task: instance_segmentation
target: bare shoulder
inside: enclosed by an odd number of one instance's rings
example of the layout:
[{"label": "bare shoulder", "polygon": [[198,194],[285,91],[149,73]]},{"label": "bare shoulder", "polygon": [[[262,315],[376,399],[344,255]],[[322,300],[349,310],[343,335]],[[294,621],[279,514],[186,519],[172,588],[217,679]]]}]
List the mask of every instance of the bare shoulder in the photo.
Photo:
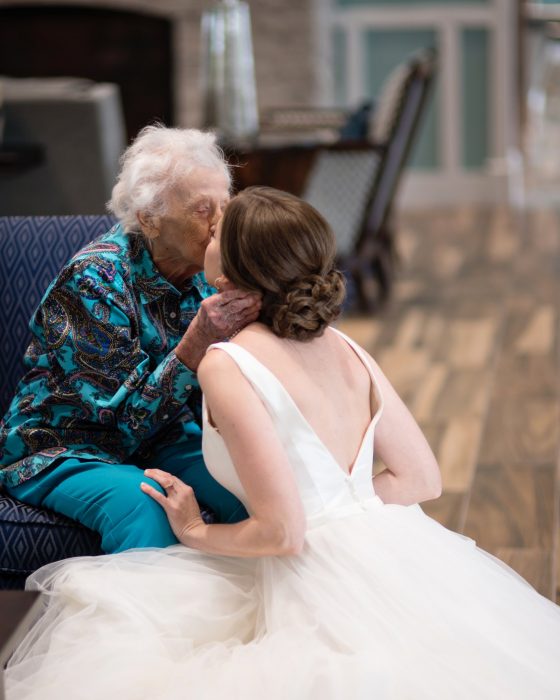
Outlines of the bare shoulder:
[{"label": "bare shoulder", "polygon": [[250,324],[243,329],[230,341],[232,345],[240,347],[251,355],[257,360],[261,361],[275,357],[284,346],[286,341],[277,337],[263,323],[255,322]]},{"label": "bare shoulder", "polygon": [[[256,421],[262,416],[262,402],[255,392],[250,380],[246,376],[232,356],[225,350],[217,348],[208,351],[198,367],[198,379],[205,398],[210,420],[224,435],[229,426],[235,425],[238,429],[241,424],[249,423],[256,425]],[[239,410],[242,405],[244,410]]]},{"label": "bare shoulder", "polygon": [[381,369],[379,365],[372,355],[366,350],[362,348],[363,353],[367,360],[373,368],[381,372]]},{"label": "bare shoulder", "polygon": [[222,351],[218,348],[208,351],[198,366],[197,375],[200,383],[202,387],[214,379],[218,377],[222,378],[225,374],[232,375],[236,373],[240,373],[236,363],[233,359],[226,351]]},{"label": "bare shoulder", "polygon": [[378,363],[370,353],[363,348],[362,347],[362,351],[366,360],[369,364],[378,383],[384,393],[390,383],[387,377]]},{"label": "bare shoulder", "polygon": [[370,353],[361,345],[355,341],[354,342],[355,344],[359,349],[365,358],[371,366],[378,370],[380,370],[380,369],[378,364]]},{"label": "bare shoulder", "polygon": [[[213,348],[208,351],[199,365],[197,373],[202,388],[205,392],[210,384],[214,385],[227,380],[229,386],[233,382],[237,384],[248,384],[247,380],[235,361],[228,352],[219,348]],[[270,338],[276,339],[271,332],[260,323],[251,323],[239,332],[228,344],[240,347],[257,357],[263,354],[262,349],[270,351]]]},{"label": "bare shoulder", "polygon": [[[342,333],[331,327],[331,338],[347,338],[352,341],[372,367],[379,370],[379,366],[370,353],[361,345],[344,333]],[[356,356],[356,352],[351,343],[345,341],[342,345],[347,353],[352,356]]]}]

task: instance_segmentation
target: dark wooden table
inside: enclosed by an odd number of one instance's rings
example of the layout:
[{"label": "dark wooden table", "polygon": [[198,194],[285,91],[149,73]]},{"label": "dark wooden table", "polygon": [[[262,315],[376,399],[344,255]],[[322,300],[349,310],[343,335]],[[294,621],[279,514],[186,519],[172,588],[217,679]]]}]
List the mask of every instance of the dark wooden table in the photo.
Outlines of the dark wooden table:
[{"label": "dark wooden table", "polygon": [[257,145],[236,147],[230,144],[224,146],[224,151],[230,164],[234,166],[232,170],[235,192],[256,185],[263,185],[287,191],[299,197],[302,193],[310,170],[317,153],[318,148],[317,144],[306,144],[262,146]]},{"label": "dark wooden table", "polygon": [[373,142],[361,140],[343,140],[332,143],[306,141],[308,142],[278,144],[262,142],[232,144],[234,143],[220,143],[228,161],[233,167],[234,190],[238,191],[250,186],[265,185],[289,192],[297,196],[301,196],[315,160],[322,149],[335,150],[353,150],[360,151],[374,147]]},{"label": "dark wooden table", "polygon": [[21,173],[39,166],[45,161],[45,151],[43,146],[39,144],[20,144],[0,143],[0,177],[5,176],[9,176]]},{"label": "dark wooden table", "polygon": [[18,591],[0,591],[0,700],[5,700],[4,677],[4,668],[12,653],[28,631],[38,615],[41,607],[41,594],[36,592]]}]

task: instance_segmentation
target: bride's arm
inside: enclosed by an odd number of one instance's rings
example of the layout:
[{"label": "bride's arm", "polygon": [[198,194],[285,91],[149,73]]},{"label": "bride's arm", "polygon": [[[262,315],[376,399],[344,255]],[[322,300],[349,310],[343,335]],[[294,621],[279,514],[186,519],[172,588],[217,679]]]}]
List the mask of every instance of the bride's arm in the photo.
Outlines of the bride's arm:
[{"label": "bride's arm", "polygon": [[[244,557],[298,554],[302,549],[305,532],[305,516],[292,470],[271,418],[263,404],[231,358],[224,352],[212,351],[205,356],[198,370],[198,378],[213,420],[225,442],[249,501],[250,518],[235,524],[216,524],[208,525],[203,522],[191,488],[176,478],[167,498],[146,484],[141,488],[164,507],[176,536],[184,545],[210,553]],[[173,477],[158,470],[147,470],[146,474],[165,486]]]},{"label": "bride's arm", "polygon": [[424,435],[412,415],[375,361],[369,357],[384,400],[384,409],[375,431],[375,452],[387,468],[373,478],[374,489],[383,502],[408,505],[437,498],[441,495],[441,474],[435,457]]}]

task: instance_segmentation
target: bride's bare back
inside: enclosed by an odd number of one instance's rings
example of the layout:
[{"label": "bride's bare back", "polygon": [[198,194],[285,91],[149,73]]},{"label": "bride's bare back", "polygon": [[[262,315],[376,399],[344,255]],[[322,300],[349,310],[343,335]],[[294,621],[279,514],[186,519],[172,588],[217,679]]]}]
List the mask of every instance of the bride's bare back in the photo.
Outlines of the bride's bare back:
[{"label": "bride's bare back", "polygon": [[280,380],[307,421],[344,471],[349,472],[373,415],[378,408],[369,374],[361,359],[341,337],[328,328],[322,336],[307,342],[290,341],[279,338],[262,324],[252,323],[232,341],[247,349]]}]

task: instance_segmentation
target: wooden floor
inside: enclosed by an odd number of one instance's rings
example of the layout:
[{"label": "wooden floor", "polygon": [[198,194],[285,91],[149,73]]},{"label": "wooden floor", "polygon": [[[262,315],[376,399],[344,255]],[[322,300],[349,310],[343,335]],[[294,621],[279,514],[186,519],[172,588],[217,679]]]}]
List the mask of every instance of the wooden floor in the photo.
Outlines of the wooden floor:
[{"label": "wooden floor", "polygon": [[469,208],[401,215],[398,226],[398,244],[401,260],[395,291],[389,306],[376,317],[344,317],[339,326],[373,354],[420,423],[440,463],[445,491],[439,500],[424,504],[424,510],[446,526],[475,539],[479,545],[507,562],[546,596],[560,600],[559,460],[560,406],[559,317],[560,307],[560,212],[541,210],[520,214],[504,208],[478,209]]}]

